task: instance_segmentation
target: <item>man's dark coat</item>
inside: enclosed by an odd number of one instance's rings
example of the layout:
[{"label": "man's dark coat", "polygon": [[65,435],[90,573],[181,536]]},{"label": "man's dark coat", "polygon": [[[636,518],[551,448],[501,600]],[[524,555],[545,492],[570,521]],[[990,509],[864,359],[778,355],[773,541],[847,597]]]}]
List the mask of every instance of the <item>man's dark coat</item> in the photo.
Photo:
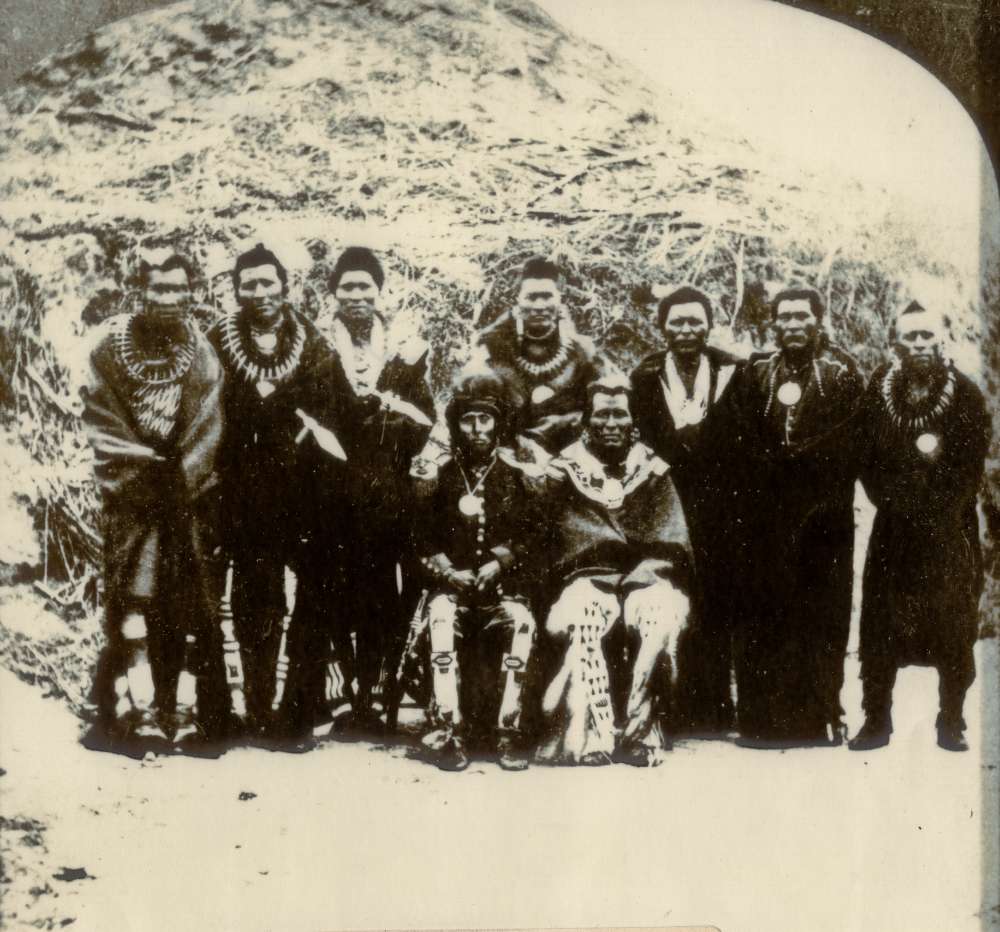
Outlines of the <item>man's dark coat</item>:
[{"label": "man's dark coat", "polygon": [[[937,391],[919,411],[909,407],[889,366],[883,366],[874,375],[862,404],[862,482],[877,510],[864,572],[860,643],[865,712],[880,725],[886,724],[896,669],[911,663],[935,665],[941,676],[941,712],[958,724],[965,692],[975,676],[973,653],[978,628],[978,600],[984,582],[976,502],[989,443],[990,423],[981,391],[965,376],[952,368],[951,402],[936,414],[933,408],[948,375],[943,371]],[[935,438],[936,449],[922,454],[916,443],[921,436]]]},{"label": "man's dark coat", "polygon": [[686,517],[694,553],[695,574],[693,622],[680,655],[681,713],[695,730],[726,731],[732,722],[733,710],[730,689],[732,619],[742,597],[739,572],[740,528],[733,503],[742,455],[733,421],[732,386],[744,364],[740,359],[711,346],[705,350],[710,372],[709,406],[701,423],[677,429],[664,396],[664,369],[667,351],[655,352],[644,359],[632,373],[634,417],[641,439],[668,463]]},{"label": "man's dark coat", "polygon": [[[852,357],[823,339],[812,362],[802,372],[790,372],[780,352],[754,356],[733,392],[739,435],[737,441],[746,451],[740,515],[747,532],[746,598],[737,638],[738,725],[743,737],[792,742],[822,740],[829,726],[838,727],[842,712],[839,701],[851,611],[854,528],[853,500],[857,469],[855,435],[857,410],[863,389],[863,380]],[[802,388],[801,400],[794,406],[783,405],[778,396],[781,385],[793,378]]]}]

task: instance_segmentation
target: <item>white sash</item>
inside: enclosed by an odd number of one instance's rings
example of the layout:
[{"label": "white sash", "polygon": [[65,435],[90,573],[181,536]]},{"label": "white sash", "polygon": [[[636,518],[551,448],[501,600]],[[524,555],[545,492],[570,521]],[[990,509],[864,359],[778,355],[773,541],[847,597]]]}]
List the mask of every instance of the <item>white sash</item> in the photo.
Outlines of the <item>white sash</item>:
[{"label": "white sash", "polygon": [[371,339],[367,347],[358,347],[353,341],[346,327],[338,317],[334,317],[332,325],[332,337],[334,346],[340,358],[349,381],[356,395],[368,395],[374,391],[387,360],[385,327],[377,315],[372,322]]},{"label": "white sash", "polygon": [[694,383],[692,395],[688,397],[687,391],[679,373],[673,355],[668,353],[665,360],[664,372],[665,378],[661,377],[664,398],[676,429],[698,424],[703,420],[708,410],[711,381],[711,374],[708,359],[704,354],[701,356]]}]

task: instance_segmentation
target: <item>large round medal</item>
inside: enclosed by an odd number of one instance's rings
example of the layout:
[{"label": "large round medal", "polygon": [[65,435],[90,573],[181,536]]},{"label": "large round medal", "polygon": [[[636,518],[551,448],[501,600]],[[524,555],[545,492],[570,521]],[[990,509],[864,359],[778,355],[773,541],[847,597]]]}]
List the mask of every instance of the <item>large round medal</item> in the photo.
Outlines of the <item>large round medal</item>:
[{"label": "large round medal", "polygon": [[780,403],[789,407],[798,403],[802,396],[802,390],[800,385],[796,382],[789,381],[782,384],[779,388],[777,393],[777,397]]},{"label": "large round medal", "polygon": [[604,488],[605,500],[609,508],[616,509],[622,505],[624,500],[624,491],[622,482],[616,478],[609,478],[605,480]]},{"label": "large round medal", "polygon": [[915,441],[918,451],[926,455],[930,455],[938,449],[939,443],[939,438],[933,433],[926,432],[919,435]]},{"label": "large round medal", "polygon": [[482,497],[469,493],[461,497],[458,504],[460,512],[464,515],[471,517],[482,513],[483,507],[483,501]]},{"label": "large round medal", "polygon": [[555,394],[554,390],[548,385],[539,385],[532,390],[531,397],[532,404],[538,405],[542,404],[549,399]]}]

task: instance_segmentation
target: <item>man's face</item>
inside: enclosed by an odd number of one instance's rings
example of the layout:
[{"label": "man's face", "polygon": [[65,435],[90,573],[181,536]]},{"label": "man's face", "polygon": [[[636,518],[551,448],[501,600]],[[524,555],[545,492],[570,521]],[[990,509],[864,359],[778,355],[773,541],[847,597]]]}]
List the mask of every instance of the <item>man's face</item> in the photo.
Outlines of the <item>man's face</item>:
[{"label": "man's face", "polygon": [[143,296],[146,315],[159,323],[170,324],[180,323],[187,315],[191,299],[191,291],[187,272],[182,268],[173,268],[167,271],[153,268],[149,271]]},{"label": "man's face", "polygon": [[486,411],[480,410],[472,410],[466,412],[460,417],[458,422],[462,444],[469,453],[480,457],[490,452],[494,445],[496,434],[496,424],[494,415]]},{"label": "man's face", "polygon": [[812,310],[809,300],[804,298],[780,301],[775,313],[774,323],[775,339],[780,350],[801,350],[812,344],[816,338],[819,323]]},{"label": "man's face", "polygon": [[610,452],[623,450],[630,443],[633,421],[627,397],[624,393],[608,393],[598,392],[593,397],[589,425],[589,430],[592,441],[598,446]]},{"label": "man's face", "polygon": [[240,273],[237,291],[237,298],[241,306],[260,311],[276,310],[284,298],[285,287],[280,278],[276,267],[272,263],[260,266],[244,268]]},{"label": "man's face", "polygon": [[548,339],[556,332],[561,311],[561,296],[556,282],[549,279],[529,279],[522,280],[518,296],[517,305],[519,314],[524,326],[524,335],[530,339],[539,340]]},{"label": "man's face", "polygon": [[915,313],[900,315],[896,325],[896,346],[904,367],[917,372],[926,372],[941,362],[941,351],[940,320],[932,312],[922,311]]},{"label": "man's face", "polygon": [[371,274],[362,270],[354,270],[343,273],[334,295],[338,305],[338,313],[349,320],[371,321],[376,309],[376,301],[379,295],[379,290]]},{"label": "man's face", "polygon": [[668,349],[675,355],[689,357],[698,355],[704,350],[709,329],[708,320],[705,309],[699,301],[673,305],[670,309],[664,324],[664,333]]}]

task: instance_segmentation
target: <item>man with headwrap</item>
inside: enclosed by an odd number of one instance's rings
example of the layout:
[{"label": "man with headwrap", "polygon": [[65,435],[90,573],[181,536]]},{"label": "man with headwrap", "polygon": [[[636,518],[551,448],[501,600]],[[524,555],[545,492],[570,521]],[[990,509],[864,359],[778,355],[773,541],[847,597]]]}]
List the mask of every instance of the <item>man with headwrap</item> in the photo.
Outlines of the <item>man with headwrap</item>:
[{"label": "man with headwrap", "polygon": [[560,284],[562,275],[558,266],[538,255],[528,260],[521,269],[516,306],[480,334],[473,355],[472,365],[491,367],[504,381],[516,412],[523,457],[529,449],[533,460],[544,462],[579,436],[587,385],[603,373],[604,368],[591,341],[574,330],[563,305]]},{"label": "man with headwrap", "polygon": [[981,390],[942,356],[942,319],[913,301],[897,319],[894,330],[895,358],[875,371],[862,405],[862,483],[877,509],[864,572],[860,650],[865,724],[849,745],[852,750],[868,750],[887,745],[892,730],[891,715],[892,690],[898,668],[910,663],[934,666],[939,674],[938,744],[949,751],[967,751],[963,713],[965,693],[975,677],[973,650],[978,630],[978,600],[984,582],[976,504],[989,442],[990,424]]},{"label": "man with headwrap", "polygon": [[632,374],[636,426],[643,441],[668,463],[688,522],[695,558],[696,576],[692,625],[680,654],[686,691],[684,699],[686,724],[695,731],[713,733],[728,731],[733,725],[734,712],[730,692],[732,617],[740,596],[738,568],[738,524],[732,505],[737,484],[734,475],[740,451],[735,447],[730,386],[744,363],[724,351],[706,344],[713,323],[712,304],[707,294],[686,285],[665,296],[658,306],[659,325],[667,347],[646,357]]},{"label": "man with headwrap", "polygon": [[[228,375],[224,397],[225,429],[219,465],[224,501],[224,549],[233,566],[232,609],[244,675],[249,735],[276,740],[293,751],[310,748],[313,706],[303,679],[313,681],[330,652],[321,645],[320,633],[328,626],[323,617],[325,562],[339,559],[336,549],[319,558],[314,534],[328,543],[329,528],[320,527],[316,519],[325,501],[328,521],[336,521],[335,489],[344,482],[344,452],[338,441],[350,416],[351,391],[342,367],[313,324],[289,304],[286,268],[270,250],[259,244],[237,258],[231,277],[238,307],[224,315],[208,334]],[[291,609],[291,589],[286,597],[286,567],[296,574],[294,617],[282,622]],[[281,665],[289,678],[281,684],[277,677],[283,633],[285,653]]]},{"label": "man with headwrap", "polygon": [[813,289],[790,289],[775,295],[772,308],[776,352],[754,355],[744,375],[733,387],[740,435],[735,442],[745,453],[743,518],[748,542],[747,598],[737,634],[738,721],[742,744],[766,747],[796,744],[839,744],[843,739],[842,710],[839,699],[851,615],[854,529],[853,500],[857,469],[854,435],[856,413],[864,386],[855,361],[820,332],[825,306]]},{"label": "man with headwrap", "polygon": [[600,764],[615,760],[638,766],[654,766],[662,760],[661,751],[668,746],[677,645],[688,622],[691,551],[684,515],[666,463],[633,436],[632,395],[627,380],[610,378],[591,383],[586,401],[584,435],[549,463],[547,483],[550,529],[551,592],[555,595],[544,629],[562,655],[542,701],[549,737],[537,756],[550,762]]},{"label": "man with headwrap", "polygon": [[[428,345],[415,333],[391,335],[379,305],[385,274],[377,257],[366,247],[348,247],[339,257],[327,282],[337,306],[328,335],[346,371],[358,412],[343,440],[348,456],[346,494],[352,502],[349,545],[338,581],[334,623],[336,648],[349,684],[356,676],[358,687],[353,703],[352,724],[364,731],[379,731],[382,725],[373,705],[373,694],[385,671],[388,694],[383,697],[389,726],[393,726],[398,700],[393,685],[408,621],[418,599],[409,550],[412,508],[409,472],[413,458],[426,445],[435,407],[428,383]],[[349,635],[355,631],[355,647]]]},{"label": "man with headwrap", "polygon": [[[90,360],[91,376],[84,395],[83,423],[95,455],[95,472],[103,503],[104,572],[107,645],[99,662],[95,690],[100,720],[90,738],[100,745],[107,738],[128,752],[142,752],[200,737],[217,738],[227,729],[227,699],[215,615],[218,575],[212,560],[217,531],[212,490],[218,480],[214,471],[222,429],[220,398],[224,378],[215,353],[190,318],[191,268],[183,257],[171,252],[141,263],[142,308],[136,313],[116,315],[101,326]],[[196,692],[190,691],[192,675],[197,679]]]},{"label": "man with headwrap", "polygon": [[523,690],[536,630],[531,604],[535,591],[533,564],[539,557],[534,548],[542,522],[522,468],[503,444],[510,439],[509,407],[502,382],[490,373],[467,372],[457,383],[445,414],[451,440],[451,457],[416,481],[420,508],[413,536],[429,593],[426,611],[432,695],[427,715],[433,730],[422,740],[441,769],[460,770],[468,766],[467,741],[480,742],[497,749],[500,767],[518,771],[528,766],[522,735]]}]

